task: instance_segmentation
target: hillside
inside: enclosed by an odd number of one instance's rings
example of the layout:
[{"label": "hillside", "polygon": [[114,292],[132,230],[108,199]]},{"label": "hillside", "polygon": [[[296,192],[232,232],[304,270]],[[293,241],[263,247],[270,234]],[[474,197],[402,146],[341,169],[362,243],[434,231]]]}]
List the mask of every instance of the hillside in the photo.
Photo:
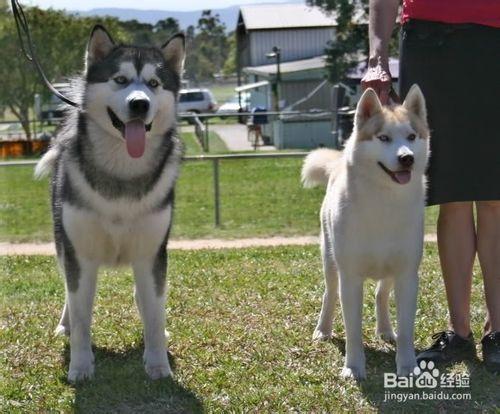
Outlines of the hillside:
[{"label": "hillside", "polygon": [[[181,28],[185,29],[190,25],[196,26],[198,20],[203,10],[189,11],[153,10],[146,10],[119,8],[95,8],[87,11],[75,11],[75,13],[84,16],[102,16],[106,15],[116,17],[121,20],[130,20],[135,19],[141,22],[153,24],[160,20],[164,19],[168,17],[172,17],[178,20]],[[228,31],[235,30],[239,8],[239,4],[228,8],[212,9],[213,14],[219,14],[222,22],[226,25]],[[305,0],[286,0],[286,3],[303,3]],[[274,2],[279,3],[279,1]]]}]

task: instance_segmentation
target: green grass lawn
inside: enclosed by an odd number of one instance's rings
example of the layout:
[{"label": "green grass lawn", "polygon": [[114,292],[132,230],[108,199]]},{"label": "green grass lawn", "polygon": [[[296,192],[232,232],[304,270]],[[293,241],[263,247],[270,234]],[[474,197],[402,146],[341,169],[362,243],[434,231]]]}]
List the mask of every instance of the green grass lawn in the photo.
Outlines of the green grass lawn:
[{"label": "green grass lawn", "polygon": [[[58,412],[111,413],[253,412],[258,413],[295,412],[299,413],[392,411],[397,412],[498,412],[500,377],[487,373],[479,360],[442,368],[441,373],[469,374],[471,401],[384,402],[383,373],[395,371],[394,348],[376,339],[374,333],[374,283],[369,283],[365,292],[364,326],[368,379],[360,384],[340,378],[344,350],[343,329],[340,316],[336,316],[334,327],[335,339],[329,342],[312,343],[311,336],[320,306],[323,285],[318,247],[281,247],[240,250],[204,251],[193,252],[177,251],[170,253],[168,308],[168,328],[171,334],[170,346],[175,375],[174,380],[149,381],[144,373],[141,360],[142,346],[141,324],[133,302],[131,273],[127,270],[109,270],[101,277],[94,315],[93,338],[96,361],[96,376],[93,381],[75,386],[66,383],[69,353],[67,338],[53,336],[64,300],[63,284],[52,257],[0,257],[0,413]],[[435,244],[427,244],[421,269],[421,285],[416,327],[416,345],[419,350],[428,344],[431,334],[446,327],[447,310]],[[479,341],[484,315],[484,303],[481,278],[476,267],[472,298],[472,318],[475,337]]]},{"label": "green grass lawn", "polygon": [[202,153],[202,148],[194,133],[184,133],[183,132],[182,137],[184,144],[185,151],[185,155],[189,156],[194,155],[198,155]]},{"label": "green grass lawn", "polygon": [[[173,237],[180,238],[221,237],[228,238],[238,238],[254,236],[295,235],[316,235],[320,229],[318,217],[324,189],[304,190],[300,184],[301,159],[258,159],[256,160],[234,160],[222,161],[220,166],[221,218],[222,225],[218,229],[214,225],[213,171],[211,162],[187,162],[183,164],[176,194],[176,211],[174,220]],[[22,242],[33,241],[47,241],[52,240],[48,180],[34,181],[32,177],[33,167],[27,166],[0,167],[0,241]],[[436,208],[427,209],[426,232],[435,232]],[[186,139],[189,154],[195,154],[197,142],[193,137]]]},{"label": "green grass lawn", "polygon": [[[182,134],[182,138],[185,145],[185,155],[189,156],[192,155],[197,155],[204,154],[202,147],[194,133],[187,132]],[[208,154],[221,154],[228,153],[229,151],[224,141],[220,138],[218,134],[212,131],[209,131],[209,143]]]}]

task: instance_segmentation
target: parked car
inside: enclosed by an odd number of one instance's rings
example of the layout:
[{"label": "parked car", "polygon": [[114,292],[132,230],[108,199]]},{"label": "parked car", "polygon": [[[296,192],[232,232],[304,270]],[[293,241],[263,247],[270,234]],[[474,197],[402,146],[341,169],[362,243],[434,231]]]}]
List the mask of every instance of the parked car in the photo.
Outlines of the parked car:
[{"label": "parked car", "polygon": [[243,92],[241,95],[241,102],[238,93],[218,108],[217,113],[221,118],[227,115],[232,115],[237,114],[241,112],[248,112],[250,103],[250,94]]},{"label": "parked car", "polygon": [[178,112],[182,113],[186,113],[190,112],[195,113],[212,113],[216,111],[217,107],[217,103],[211,91],[207,89],[180,89],[179,95]]}]

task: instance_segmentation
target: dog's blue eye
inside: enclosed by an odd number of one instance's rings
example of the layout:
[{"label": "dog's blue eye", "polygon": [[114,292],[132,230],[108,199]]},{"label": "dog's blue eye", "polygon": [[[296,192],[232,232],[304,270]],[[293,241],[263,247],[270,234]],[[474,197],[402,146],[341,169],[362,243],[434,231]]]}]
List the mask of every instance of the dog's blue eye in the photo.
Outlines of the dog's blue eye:
[{"label": "dog's blue eye", "polygon": [[155,88],[159,86],[159,82],[155,79],[151,79],[148,83],[148,86],[152,88]]},{"label": "dog's blue eye", "polygon": [[380,141],[385,142],[390,142],[391,140],[391,138],[389,136],[385,135],[381,135],[377,137]]},{"label": "dog's blue eye", "polygon": [[415,134],[411,134],[406,138],[410,141],[414,141],[416,139],[416,135]]},{"label": "dog's blue eye", "polygon": [[114,80],[117,84],[122,85],[123,85],[129,82],[125,76],[117,76]]}]

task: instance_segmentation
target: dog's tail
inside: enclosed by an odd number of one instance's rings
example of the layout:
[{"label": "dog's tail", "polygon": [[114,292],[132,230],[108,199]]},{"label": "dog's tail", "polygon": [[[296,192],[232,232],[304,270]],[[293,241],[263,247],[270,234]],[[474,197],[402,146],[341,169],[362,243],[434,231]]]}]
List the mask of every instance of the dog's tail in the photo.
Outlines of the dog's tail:
[{"label": "dog's tail", "polygon": [[35,169],[34,174],[35,179],[41,179],[47,176],[51,173],[54,168],[57,159],[60,153],[58,146],[54,146],[46,153],[44,155],[36,165]]},{"label": "dog's tail", "polygon": [[342,156],[341,152],[335,150],[322,148],[312,151],[305,159],[303,164],[301,176],[302,182],[304,187],[309,188],[319,185],[327,185],[331,175],[333,174],[337,167]]}]

